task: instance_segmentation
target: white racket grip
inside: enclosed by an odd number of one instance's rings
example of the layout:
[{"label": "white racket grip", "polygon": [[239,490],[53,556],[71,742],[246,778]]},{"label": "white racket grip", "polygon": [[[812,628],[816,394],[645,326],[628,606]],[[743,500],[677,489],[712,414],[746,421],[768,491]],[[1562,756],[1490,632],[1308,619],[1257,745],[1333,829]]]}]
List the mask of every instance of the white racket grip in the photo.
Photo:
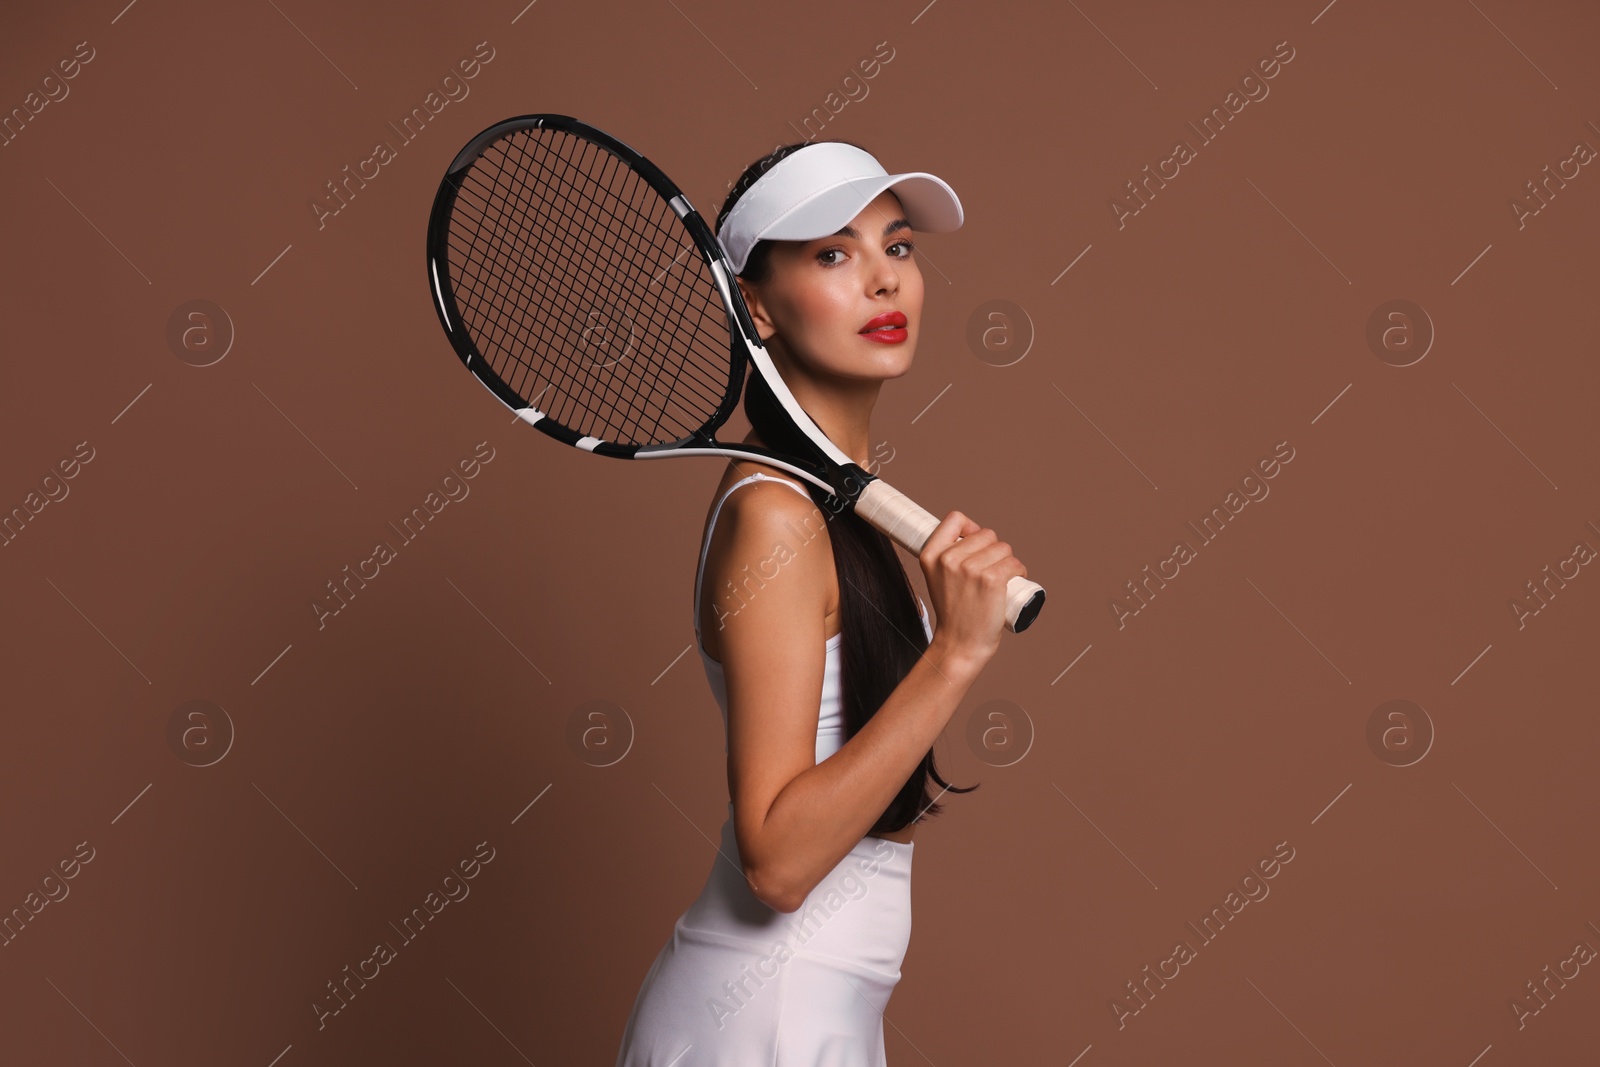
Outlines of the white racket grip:
[{"label": "white racket grip", "polygon": [[[881,479],[873,479],[861,492],[854,506],[855,512],[877,529],[913,554],[919,556],[928,538],[937,527],[940,520]],[[1037,615],[1045,599],[1043,586],[1021,576],[1012,576],[1007,587],[1006,614],[1008,629],[1015,634],[1025,630]]]}]

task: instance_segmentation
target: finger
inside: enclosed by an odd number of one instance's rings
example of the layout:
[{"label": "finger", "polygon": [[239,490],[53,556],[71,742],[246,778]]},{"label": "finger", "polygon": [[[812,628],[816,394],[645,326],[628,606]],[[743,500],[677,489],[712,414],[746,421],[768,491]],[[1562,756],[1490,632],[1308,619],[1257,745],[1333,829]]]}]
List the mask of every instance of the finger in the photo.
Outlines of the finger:
[{"label": "finger", "polygon": [[958,567],[978,552],[997,543],[998,537],[992,529],[980,528],[971,534],[961,539],[955,544],[946,549],[940,558],[942,563],[948,567]]},{"label": "finger", "polygon": [[970,566],[979,570],[986,570],[1012,557],[1012,547],[997,539],[979,545],[966,557],[966,561]]},{"label": "finger", "polygon": [[963,513],[953,510],[942,519],[929,536],[919,556],[931,554],[930,558],[935,558],[943,551],[961,538],[976,532],[980,527]]}]

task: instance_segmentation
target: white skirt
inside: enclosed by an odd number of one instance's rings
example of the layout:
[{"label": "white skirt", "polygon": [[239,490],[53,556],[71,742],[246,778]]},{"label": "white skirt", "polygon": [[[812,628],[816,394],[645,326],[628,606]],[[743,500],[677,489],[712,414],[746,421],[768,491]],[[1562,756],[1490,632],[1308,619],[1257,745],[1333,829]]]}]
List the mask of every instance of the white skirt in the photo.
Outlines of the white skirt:
[{"label": "white skirt", "polygon": [[673,931],[646,974],[624,1031],[615,1067],[886,1067],[882,1016],[899,977],[911,929],[910,877],[914,844],[864,836],[791,914],[772,910],[755,897],[744,877],[735,839],[731,801],[717,854],[701,894],[675,922]]}]

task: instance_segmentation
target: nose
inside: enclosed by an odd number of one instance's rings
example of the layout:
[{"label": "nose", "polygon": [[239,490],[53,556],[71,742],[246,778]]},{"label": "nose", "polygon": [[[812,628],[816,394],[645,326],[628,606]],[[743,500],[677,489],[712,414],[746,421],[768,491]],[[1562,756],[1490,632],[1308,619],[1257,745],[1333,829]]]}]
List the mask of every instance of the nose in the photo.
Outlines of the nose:
[{"label": "nose", "polygon": [[898,292],[899,274],[895,259],[885,253],[880,252],[873,262],[874,264],[870,269],[869,285],[873,288],[874,295],[893,295]]}]

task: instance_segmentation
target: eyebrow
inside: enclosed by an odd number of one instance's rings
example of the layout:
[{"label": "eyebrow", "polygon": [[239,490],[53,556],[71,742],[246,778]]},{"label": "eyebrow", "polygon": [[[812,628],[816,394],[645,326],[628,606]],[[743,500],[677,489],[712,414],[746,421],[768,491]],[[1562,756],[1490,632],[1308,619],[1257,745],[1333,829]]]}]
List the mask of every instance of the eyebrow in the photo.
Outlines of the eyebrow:
[{"label": "eyebrow", "polygon": [[[903,218],[897,218],[890,221],[885,227],[881,234],[885,237],[898,230],[911,228],[909,222]],[[848,224],[835,232],[834,236],[842,236],[859,240],[861,234]]]}]

